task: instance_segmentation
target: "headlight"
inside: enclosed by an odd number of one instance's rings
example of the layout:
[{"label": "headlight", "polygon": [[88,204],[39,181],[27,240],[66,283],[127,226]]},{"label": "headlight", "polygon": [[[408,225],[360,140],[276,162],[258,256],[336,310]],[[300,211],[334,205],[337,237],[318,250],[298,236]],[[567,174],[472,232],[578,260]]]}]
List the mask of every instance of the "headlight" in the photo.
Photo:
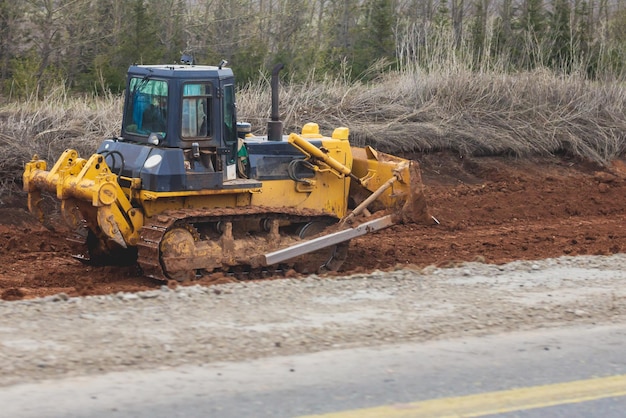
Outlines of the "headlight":
[{"label": "headlight", "polygon": [[151,169],[159,165],[162,160],[162,156],[157,154],[149,157],[144,163],[144,168],[149,169]]},{"label": "headlight", "polygon": [[153,132],[152,131],[149,135],[148,140],[149,143],[153,145],[158,146],[160,142],[160,140],[159,135]]}]

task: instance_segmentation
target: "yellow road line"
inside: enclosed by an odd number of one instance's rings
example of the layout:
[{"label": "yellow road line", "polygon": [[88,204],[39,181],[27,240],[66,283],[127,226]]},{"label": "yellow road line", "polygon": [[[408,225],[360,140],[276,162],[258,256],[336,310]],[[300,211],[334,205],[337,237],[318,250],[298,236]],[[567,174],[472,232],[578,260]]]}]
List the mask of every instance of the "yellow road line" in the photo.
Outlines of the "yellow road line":
[{"label": "yellow road line", "polygon": [[451,397],[403,404],[399,404],[302,417],[301,418],[411,418],[434,417],[478,417],[493,414],[590,401],[604,398],[626,396],[626,374],[608,377],[523,388],[456,397]]}]

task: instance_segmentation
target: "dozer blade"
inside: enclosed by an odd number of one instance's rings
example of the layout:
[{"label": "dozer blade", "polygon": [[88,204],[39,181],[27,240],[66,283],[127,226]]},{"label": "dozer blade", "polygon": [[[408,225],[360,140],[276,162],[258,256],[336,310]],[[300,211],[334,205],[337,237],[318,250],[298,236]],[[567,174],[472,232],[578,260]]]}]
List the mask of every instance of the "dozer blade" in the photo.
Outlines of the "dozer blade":
[{"label": "dozer blade", "polygon": [[353,228],[346,229],[296,244],[286,248],[262,255],[260,258],[259,263],[264,266],[278,264],[302,255],[341,243],[366,234],[386,228],[395,224],[392,214],[363,223]]},{"label": "dozer blade", "polygon": [[354,159],[352,173],[361,180],[350,184],[350,199],[359,205],[347,217],[356,217],[367,208],[371,213],[380,210],[391,210],[395,212],[395,223],[432,223],[432,218],[429,212],[424,193],[419,164],[415,161],[408,160],[374,150],[370,147],[361,148],[353,147],[352,151]]},{"label": "dozer blade", "polygon": [[434,219],[429,210],[424,193],[420,170],[417,162],[411,161],[409,168],[410,181],[409,182],[409,191],[404,204],[402,207],[400,215],[403,223],[414,223],[433,224]]}]

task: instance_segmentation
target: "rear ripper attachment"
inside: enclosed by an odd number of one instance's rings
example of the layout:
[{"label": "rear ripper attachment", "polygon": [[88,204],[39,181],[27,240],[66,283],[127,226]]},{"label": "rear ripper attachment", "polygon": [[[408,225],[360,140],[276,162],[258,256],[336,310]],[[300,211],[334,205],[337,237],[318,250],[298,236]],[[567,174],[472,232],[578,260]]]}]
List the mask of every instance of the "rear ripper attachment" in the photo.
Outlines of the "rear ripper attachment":
[{"label": "rear ripper attachment", "polygon": [[306,124],[300,133],[283,136],[277,106],[279,66],[274,69],[272,80],[272,118],[268,123],[268,136],[252,136],[249,124],[236,123],[232,70],[224,67],[181,65],[177,66],[131,66],[129,70],[122,131],[120,137],[104,140],[94,155],[84,160],[73,150],[66,150],[49,171],[46,162],[36,157],[25,166],[23,187],[28,193],[29,209],[43,221],[46,215],[41,204],[41,192],[53,194],[60,201],[63,218],[75,230],[83,230],[89,261],[101,263],[137,262],[145,275],[161,280],[187,280],[218,270],[244,277],[252,277],[292,268],[308,273],[339,269],[346,258],[350,239],[403,222],[430,222],[417,163],[367,148],[350,147],[348,128],[336,128],[330,137],[321,135],[315,123]]}]

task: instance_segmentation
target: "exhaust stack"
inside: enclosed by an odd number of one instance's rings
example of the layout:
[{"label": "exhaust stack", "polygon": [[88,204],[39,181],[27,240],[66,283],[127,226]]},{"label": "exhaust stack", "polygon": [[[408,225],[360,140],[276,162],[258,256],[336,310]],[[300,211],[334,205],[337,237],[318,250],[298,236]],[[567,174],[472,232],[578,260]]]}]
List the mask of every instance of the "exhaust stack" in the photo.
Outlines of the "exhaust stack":
[{"label": "exhaust stack", "polygon": [[269,141],[281,141],[283,132],[282,121],[280,121],[279,112],[279,96],[278,98],[279,82],[278,73],[284,68],[284,64],[280,63],[275,65],[272,71],[271,86],[271,120],[268,121],[268,128],[267,132]]}]

